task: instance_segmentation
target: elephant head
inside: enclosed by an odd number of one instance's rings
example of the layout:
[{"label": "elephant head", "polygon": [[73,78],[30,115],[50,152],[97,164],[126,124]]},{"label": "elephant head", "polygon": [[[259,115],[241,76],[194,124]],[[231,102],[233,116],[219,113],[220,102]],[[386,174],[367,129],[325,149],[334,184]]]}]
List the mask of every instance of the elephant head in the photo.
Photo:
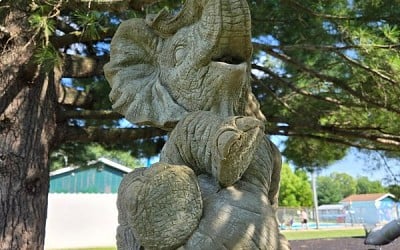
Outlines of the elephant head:
[{"label": "elephant head", "polygon": [[111,43],[111,59],[104,69],[106,77],[112,87],[110,97],[114,109],[124,115],[129,121],[139,124],[147,124],[170,130],[184,116],[190,112],[201,110],[211,111],[225,117],[235,115],[251,115],[263,120],[263,116],[259,109],[259,105],[251,91],[250,82],[250,61],[252,52],[250,14],[246,0],[187,0],[181,11],[175,15],[170,15],[164,11],[155,16],[149,16],[145,19],[133,19],[122,22]]}]

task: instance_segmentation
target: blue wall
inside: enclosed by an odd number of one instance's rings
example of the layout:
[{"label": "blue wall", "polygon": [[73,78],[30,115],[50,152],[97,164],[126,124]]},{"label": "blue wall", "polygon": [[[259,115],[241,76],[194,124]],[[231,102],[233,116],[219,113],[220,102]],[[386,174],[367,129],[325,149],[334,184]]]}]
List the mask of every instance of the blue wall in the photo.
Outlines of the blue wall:
[{"label": "blue wall", "polygon": [[375,224],[390,221],[398,218],[397,215],[397,204],[391,197],[386,197],[386,198],[376,202],[374,201],[353,201],[351,205],[351,210],[354,211],[354,218],[357,223]]},{"label": "blue wall", "polygon": [[97,167],[87,168],[79,168],[65,173],[50,177],[50,193],[117,193],[119,185],[125,173],[116,169],[103,164]]}]

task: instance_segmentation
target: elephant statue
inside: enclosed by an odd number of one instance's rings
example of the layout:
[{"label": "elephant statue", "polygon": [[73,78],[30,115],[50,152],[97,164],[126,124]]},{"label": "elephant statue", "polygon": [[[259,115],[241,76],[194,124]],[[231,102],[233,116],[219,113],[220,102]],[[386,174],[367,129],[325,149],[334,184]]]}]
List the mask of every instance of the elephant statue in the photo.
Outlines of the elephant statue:
[{"label": "elephant statue", "polygon": [[159,163],[154,164],[149,168],[138,168],[123,178],[118,193],[119,226],[117,230],[117,246],[121,249],[290,249],[288,242],[279,232],[276,216],[281,164],[280,153],[264,134],[264,118],[250,85],[250,62],[252,54],[250,12],[246,0],[187,0],[181,10],[175,15],[162,11],[157,15],[150,15],[144,19],[131,19],[121,23],[111,43],[110,62],[105,65],[105,75],[112,88],[110,96],[114,109],[124,115],[128,120],[137,124],[159,127],[169,131],[169,138],[162,150]]},{"label": "elephant statue", "polygon": [[145,19],[131,19],[121,23],[111,43],[111,58],[104,68],[105,75],[112,87],[110,98],[113,104],[113,109],[125,115],[126,119],[137,124],[149,125],[171,130],[180,119],[190,112],[201,110],[212,111],[222,116],[241,115],[251,115],[263,120],[265,119],[259,109],[259,105],[251,91],[250,82],[250,61],[252,52],[250,14],[247,2],[243,0],[201,0],[187,0],[181,11],[175,16],[169,16],[163,11],[156,16]]}]

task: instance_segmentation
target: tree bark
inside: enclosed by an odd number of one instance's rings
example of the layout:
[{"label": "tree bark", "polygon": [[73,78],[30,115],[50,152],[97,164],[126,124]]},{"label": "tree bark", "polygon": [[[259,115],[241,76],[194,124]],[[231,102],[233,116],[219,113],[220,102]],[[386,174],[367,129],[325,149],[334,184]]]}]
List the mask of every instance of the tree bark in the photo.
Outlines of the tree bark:
[{"label": "tree bark", "polygon": [[55,88],[55,78],[53,73],[49,72],[37,75],[33,81],[26,78],[25,71],[22,65],[29,65],[34,48],[34,44],[25,13],[11,11],[5,21],[5,26],[10,25],[14,28],[7,46],[0,46],[0,89],[8,89],[18,84],[18,91],[4,103],[4,112],[0,113],[0,245],[0,249],[43,249],[44,245],[46,215],[47,211],[47,198],[49,182],[48,157],[56,127],[55,110],[56,101]]},{"label": "tree bark", "polygon": [[42,84],[38,84],[32,88],[25,88],[11,104],[5,115],[9,121],[8,127],[3,127],[0,136],[0,184],[0,238],[0,249],[42,249],[44,245],[45,224],[47,209],[47,197],[49,181],[48,158],[52,137],[55,129],[54,105],[49,102],[52,86],[51,82],[49,78]]}]

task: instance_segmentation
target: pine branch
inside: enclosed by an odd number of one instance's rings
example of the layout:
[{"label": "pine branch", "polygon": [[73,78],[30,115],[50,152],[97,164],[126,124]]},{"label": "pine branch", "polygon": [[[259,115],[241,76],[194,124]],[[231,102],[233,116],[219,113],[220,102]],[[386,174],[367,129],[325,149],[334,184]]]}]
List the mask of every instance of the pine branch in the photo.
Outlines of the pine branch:
[{"label": "pine branch", "polygon": [[[296,111],[294,110],[293,110],[287,102],[278,97],[272,89],[267,86],[259,79],[254,75],[252,73],[252,78],[258,85],[264,89],[277,101],[288,110],[293,113]],[[266,68],[256,65],[252,65],[252,68],[260,70]],[[267,73],[269,72],[263,71]]]},{"label": "pine branch", "polygon": [[289,4],[294,6],[298,12],[299,9],[304,11],[305,12],[316,17],[319,17],[327,19],[344,20],[352,20],[359,19],[359,17],[353,16],[341,16],[328,14],[324,14],[318,13],[309,8],[304,6],[298,2],[294,0],[285,0],[290,3]]},{"label": "pine branch", "polygon": [[58,102],[63,105],[67,105],[77,107],[83,107],[88,105],[92,100],[92,96],[84,91],[80,91],[74,88],[65,86],[60,84],[58,84],[57,94],[58,98]]},{"label": "pine branch", "polygon": [[111,110],[67,110],[60,113],[60,117],[63,119],[88,119],[115,120],[123,118],[124,117],[120,114]]},{"label": "pine branch", "polygon": [[286,125],[266,125],[267,133],[271,135],[296,136],[302,136],[311,138],[315,138],[318,136],[321,138],[331,138],[331,140],[337,140],[342,142],[347,141],[343,144],[354,146],[360,148],[379,150],[399,151],[397,150],[400,145],[400,136],[391,134],[379,132],[383,129],[376,127],[358,127],[354,126],[342,127],[331,125],[324,126],[317,124],[294,122],[288,122],[284,117],[267,117],[267,121],[274,124],[288,124]]},{"label": "pine branch", "polygon": [[345,60],[351,64],[357,67],[361,68],[366,71],[394,85],[395,85],[399,84],[395,80],[384,74],[375,70],[374,70],[366,65],[364,65],[348,57],[341,53],[335,53]]},{"label": "pine branch", "polygon": [[71,55],[64,54],[62,58],[63,58],[63,77],[76,78],[83,78],[88,77],[99,76],[104,74],[103,69],[104,64],[109,61],[109,55],[94,57]]},{"label": "pine branch", "polygon": [[[296,87],[292,82],[287,81],[275,73],[271,70],[268,69],[268,68],[253,64],[252,68],[262,71],[271,76],[272,78],[286,86],[287,86],[294,91],[299,94],[317,99],[325,102],[334,104],[335,105],[344,106],[342,105],[351,106],[356,106],[365,107],[361,105],[345,104],[341,101],[337,99],[330,97],[326,97],[320,96]],[[261,79],[257,82],[262,83]],[[287,108],[288,104],[283,105]]]},{"label": "pine branch", "polygon": [[351,147],[354,147],[360,149],[364,149],[378,151],[376,150],[391,151],[399,151],[395,148],[389,148],[384,146],[380,146],[375,144],[372,144],[368,142],[364,143],[359,141],[352,141],[345,137],[333,137],[325,135],[318,135],[309,133],[305,133],[299,132],[301,133],[290,133],[290,136],[293,136],[305,138],[311,138],[319,140],[322,140],[333,143],[340,144]]},{"label": "pine branch", "polygon": [[66,7],[73,10],[76,9],[85,10],[92,10],[94,9],[100,11],[106,11],[117,12],[124,11],[129,9],[138,10],[143,10],[147,6],[149,6],[161,0],[70,0]]},{"label": "pine branch", "polygon": [[365,22],[382,22],[382,20],[389,20],[393,22],[398,22],[398,16],[394,15],[390,16],[391,15],[383,15],[376,18],[372,18],[368,16],[362,15],[334,15],[322,13],[319,13],[303,5],[297,1],[293,0],[284,0],[294,7],[295,11],[297,11],[301,10],[315,17],[332,20],[333,21],[350,21],[352,20]]},{"label": "pine branch", "polygon": [[295,50],[303,50],[320,52],[321,51],[333,52],[342,51],[353,49],[363,49],[367,48],[372,49],[395,49],[400,48],[400,43],[394,44],[377,44],[355,45],[335,46],[329,45],[325,45],[305,44],[301,44],[279,45],[270,45],[262,44],[255,42],[253,42],[253,44],[254,48],[258,48],[261,44],[263,46],[267,46],[271,49],[277,49],[286,51]]},{"label": "pine branch", "polygon": [[364,93],[356,90],[350,87],[347,82],[342,80],[342,79],[327,75],[326,75],[307,66],[300,62],[299,62],[287,55],[282,53],[282,54],[275,51],[268,46],[262,44],[258,44],[258,47],[268,54],[289,64],[293,66],[312,77],[317,78],[323,81],[330,82],[338,87],[339,87],[358,99],[376,107],[378,107],[388,111],[400,114],[400,110],[392,106],[387,105],[387,103],[375,99],[370,97]]},{"label": "pine branch", "polygon": [[166,131],[156,128],[151,127],[139,128],[113,128],[109,129],[96,127],[71,127],[71,126],[60,132],[64,134],[62,134],[63,142],[95,142],[111,144],[119,144],[123,143],[128,144],[132,144],[134,140],[142,139],[146,139],[166,135]]},{"label": "pine branch", "polygon": [[58,17],[56,20],[56,25],[57,29],[61,31],[66,34],[69,33],[75,32],[76,30],[61,17]]},{"label": "pine branch", "polygon": [[342,136],[354,138],[359,138],[366,139],[372,142],[377,142],[377,143],[386,145],[391,146],[399,147],[400,145],[400,136],[396,135],[382,133],[378,133],[374,131],[368,131],[368,130],[364,128],[348,129],[342,129],[337,127],[331,126],[321,126],[322,131],[326,131],[333,134],[337,134]]},{"label": "pine branch", "polygon": [[91,37],[87,36],[81,31],[74,31],[70,33],[66,34],[62,36],[51,36],[50,41],[55,48],[62,48],[74,43],[81,43],[94,42],[103,40],[107,38],[110,38],[115,34],[117,27],[111,27],[106,29],[105,29],[98,32],[98,37],[95,39]]}]

